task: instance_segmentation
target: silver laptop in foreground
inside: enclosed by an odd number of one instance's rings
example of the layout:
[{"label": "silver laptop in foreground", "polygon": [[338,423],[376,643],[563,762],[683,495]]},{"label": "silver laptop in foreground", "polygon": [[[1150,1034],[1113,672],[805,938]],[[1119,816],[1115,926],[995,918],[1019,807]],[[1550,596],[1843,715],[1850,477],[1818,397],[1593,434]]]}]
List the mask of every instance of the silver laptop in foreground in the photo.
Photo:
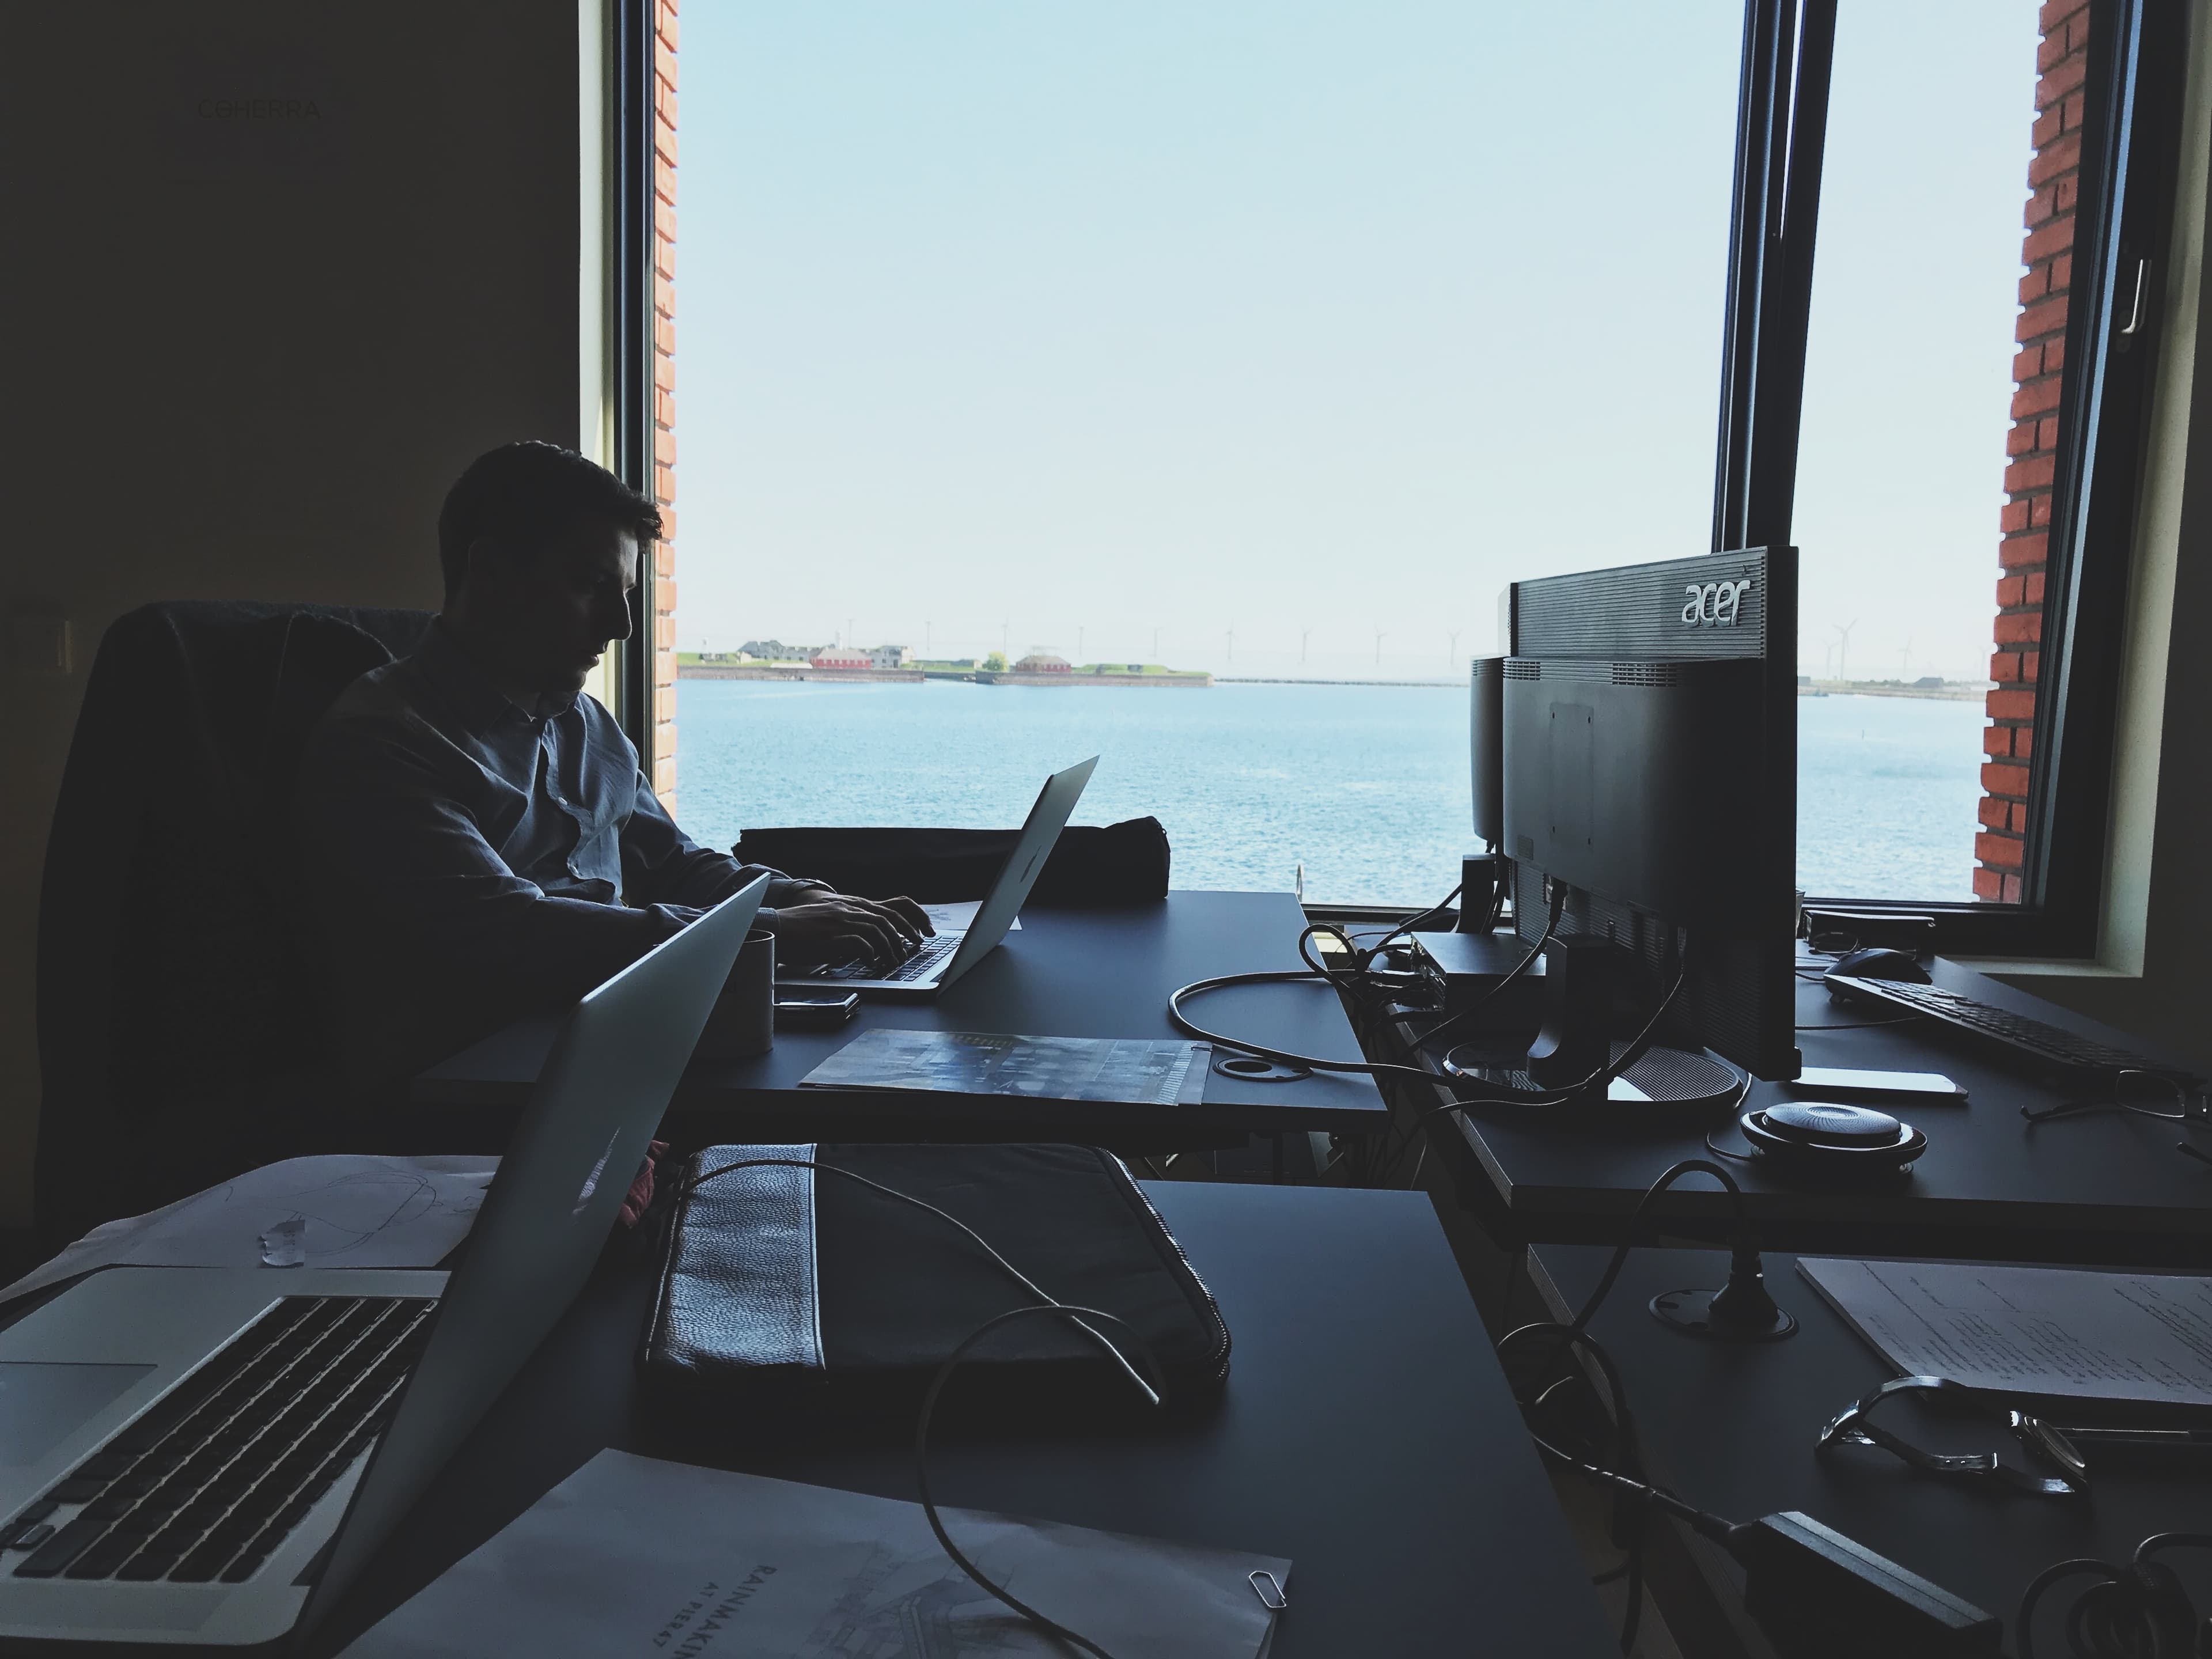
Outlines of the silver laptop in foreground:
[{"label": "silver laptop in foreground", "polygon": [[116,1267],[96,1272],[0,1334],[0,1644],[12,1650],[45,1640],[239,1647],[280,1642],[305,1632],[326,1612],[570,1304],[588,1275],[758,908],[763,878],[586,996],[564,1022],[453,1270]]},{"label": "silver laptop in foreground", "polygon": [[777,973],[777,984],[867,992],[892,999],[927,1000],[957,981],[1000,943],[1014,922],[1080,798],[1099,757],[1094,756],[1048,778],[1014,847],[967,929],[926,937],[918,950],[896,963],[860,963]]}]

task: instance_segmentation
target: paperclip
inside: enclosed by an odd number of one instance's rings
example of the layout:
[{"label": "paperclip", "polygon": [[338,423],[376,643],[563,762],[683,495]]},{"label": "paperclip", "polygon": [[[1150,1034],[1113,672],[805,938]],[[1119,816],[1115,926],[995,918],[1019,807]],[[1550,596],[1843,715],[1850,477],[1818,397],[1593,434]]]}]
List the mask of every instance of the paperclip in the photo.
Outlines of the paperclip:
[{"label": "paperclip", "polygon": [[1287,1597],[1279,1583],[1272,1573],[1264,1570],[1255,1570],[1249,1575],[1249,1580],[1264,1607],[1272,1612],[1280,1612],[1287,1607]]}]

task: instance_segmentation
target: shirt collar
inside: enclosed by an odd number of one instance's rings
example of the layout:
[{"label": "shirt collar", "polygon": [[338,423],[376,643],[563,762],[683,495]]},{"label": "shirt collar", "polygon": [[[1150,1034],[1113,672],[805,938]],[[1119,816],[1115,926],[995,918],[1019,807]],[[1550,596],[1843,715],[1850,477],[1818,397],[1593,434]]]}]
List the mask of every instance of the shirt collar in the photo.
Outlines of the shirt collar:
[{"label": "shirt collar", "polygon": [[413,658],[433,684],[447,698],[465,725],[480,736],[512,720],[533,725],[568,712],[575,704],[574,696],[555,702],[541,699],[542,714],[533,718],[498,688],[440,617],[434,617]]}]

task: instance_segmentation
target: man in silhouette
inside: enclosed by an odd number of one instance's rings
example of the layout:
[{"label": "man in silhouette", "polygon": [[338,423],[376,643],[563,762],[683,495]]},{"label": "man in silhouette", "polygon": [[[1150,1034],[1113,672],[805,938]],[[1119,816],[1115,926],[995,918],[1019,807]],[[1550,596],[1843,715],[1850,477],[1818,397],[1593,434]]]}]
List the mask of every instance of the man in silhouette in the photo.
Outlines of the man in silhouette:
[{"label": "man in silhouette", "polygon": [[[306,923],[329,985],[343,1043],[354,1069],[382,1080],[407,1076],[526,1012],[558,1012],[764,871],[690,842],[658,800],[621,726],[582,686],[611,642],[628,637],[640,558],[662,527],[653,503],[580,455],[547,443],[517,442],[471,463],[446,496],[438,526],[445,603],[416,653],[364,674],[342,694],[310,738],[295,801]],[[773,875],[759,924],[777,934],[779,960],[799,964],[903,956],[932,928],[918,904],[845,897],[822,883]]]}]

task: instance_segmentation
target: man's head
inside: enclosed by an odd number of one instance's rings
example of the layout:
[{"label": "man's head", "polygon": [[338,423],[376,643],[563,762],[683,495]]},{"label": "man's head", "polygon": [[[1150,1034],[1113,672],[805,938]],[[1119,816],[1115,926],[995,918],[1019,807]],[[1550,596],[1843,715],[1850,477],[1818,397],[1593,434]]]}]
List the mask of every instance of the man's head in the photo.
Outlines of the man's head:
[{"label": "man's head", "polygon": [[446,497],[438,524],[447,620],[508,692],[559,699],[574,696],[610,641],[629,636],[629,600],[642,548],[662,533],[661,517],[653,501],[577,453],[538,441],[504,445],[479,457],[464,472]]}]

